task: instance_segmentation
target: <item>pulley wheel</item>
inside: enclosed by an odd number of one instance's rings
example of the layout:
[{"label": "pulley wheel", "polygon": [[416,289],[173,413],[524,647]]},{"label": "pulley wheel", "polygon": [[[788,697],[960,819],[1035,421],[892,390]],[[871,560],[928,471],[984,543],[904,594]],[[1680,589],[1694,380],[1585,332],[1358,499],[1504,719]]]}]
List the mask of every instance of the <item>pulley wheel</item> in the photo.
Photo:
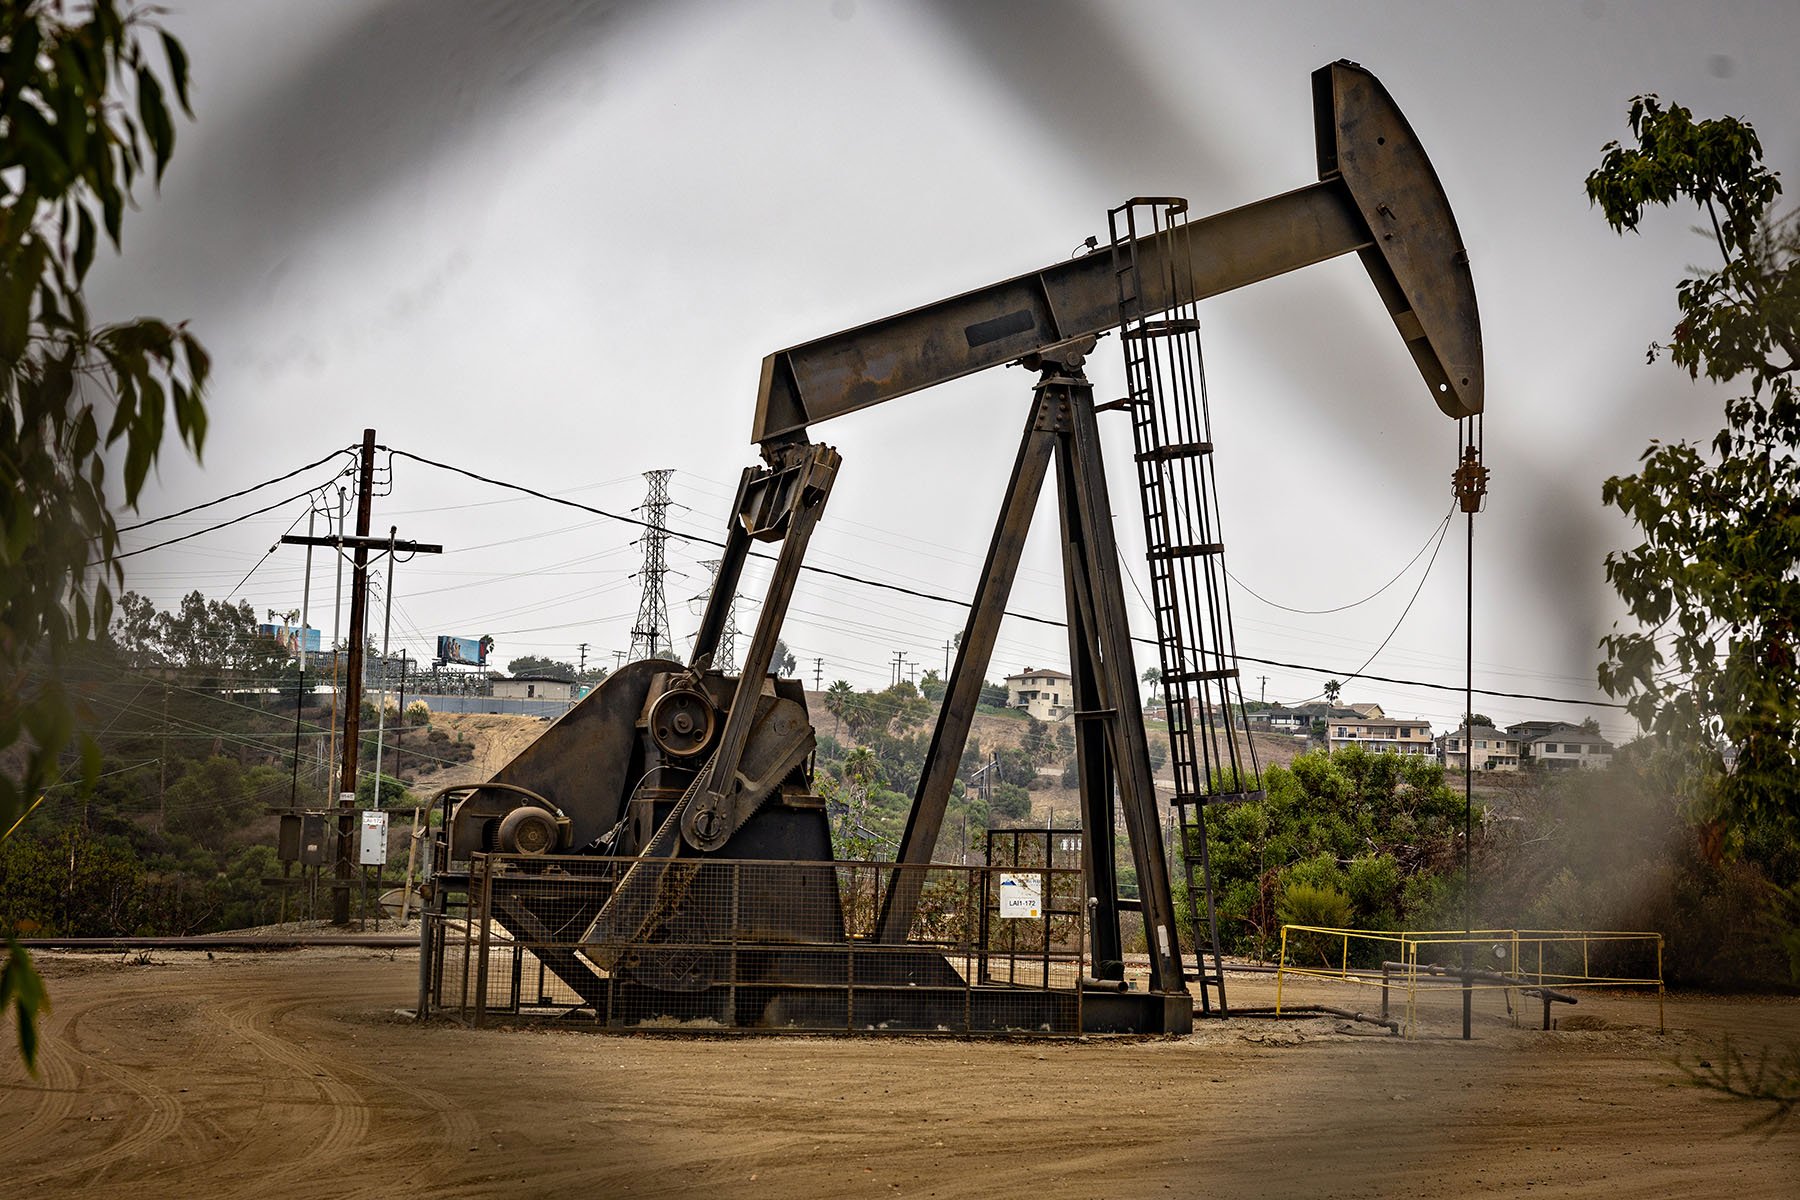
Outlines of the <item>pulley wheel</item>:
[{"label": "pulley wheel", "polygon": [[716,729],[716,714],[711,702],[701,691],[686,688],[665,692],[654,701],[649,711],[648,724],[652,740],[663,753],[678,758],[691,757],[703,751],[709,744]]},{"label": "pulley wheel", "polygon": [[499,850],[504,853],[516,853],[530,855],[542,855],[554,852],[561,837],[555,817],[544,809],[534,806],[524,806],[511,811],[501,821],[495,839]]}]

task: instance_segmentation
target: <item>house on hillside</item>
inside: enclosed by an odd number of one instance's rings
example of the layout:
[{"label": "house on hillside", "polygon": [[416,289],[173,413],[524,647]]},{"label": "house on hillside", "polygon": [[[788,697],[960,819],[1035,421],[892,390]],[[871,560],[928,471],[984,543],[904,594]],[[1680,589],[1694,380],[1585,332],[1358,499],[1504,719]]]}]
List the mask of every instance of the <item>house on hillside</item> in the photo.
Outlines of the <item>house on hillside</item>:
[{"label": "house on hillside", "polygon": [[1334,716],[1327,721],[1327,748],[1334,752],[1350,746],[1359,746],[1370,752],[1425,756],[1434,753],[1430,723],[1424,719],[1344,717]]},{"label": "house on hillside", "polygon": [[1580,725],[1558,720],[1533,720],[1516,723],[1507,727],[1506,732],[1519,740],[1522,747],[1527,746],[1533,741],[1554,732],[1580,732]]},{"label": "house on hillside", "polygon": [[1360,717],[1371,720],[1379,720],[1386,716],[1380,704],[1371,702],[1351,705],[1347,706]]},{"label": "house on hillside", "polygon": [[1577,727],[1569,727],[1545,734],[1527,744],[1526,752],[1530,762],[1541,768],[1552,770],[1605,768],[1611,764],[1614,747],[1598,734],[1584,732]]},{"label": "house on hillside", "polygon": [[1004,681],[1008,694],[1007,707],[1024,710],[1036,719],[1044,721],[1059,721],[1071,711],[1073,703],[1071,675],[1052,669],[1028,668],[1019,674],[1007,676]]},{"label": "house on hillside", "polygon": [[522,675],[511,678],[496,678],[491,681],[492,697],[506,699],[542,699],[568,701],[574,699],[576,685],[571,681],[551,677]]},{"label": "house on hillside", "polygon": [[1459,727],[1435,739],[1434,745],[1438,761],[1447,771],[1462,772],[1471,753],[1476,771],[1518,771],[1521,763],[1521,742],[1517,736],[1490,726],[1476,725],[1469,730],[1468,739],[1471,749],[1465,753],[1463,729]]},{"label": "house on hillside", "polygon": [[1334,707],[1324,703],[1311,703],[1289,707],[1278,704],[1248,714],[1247,723],[1253,731],[1300,736],[1309,736],[1315,721],[1329,721],[1334,717],[1360,719],[1365,715],[1351,708]]}]

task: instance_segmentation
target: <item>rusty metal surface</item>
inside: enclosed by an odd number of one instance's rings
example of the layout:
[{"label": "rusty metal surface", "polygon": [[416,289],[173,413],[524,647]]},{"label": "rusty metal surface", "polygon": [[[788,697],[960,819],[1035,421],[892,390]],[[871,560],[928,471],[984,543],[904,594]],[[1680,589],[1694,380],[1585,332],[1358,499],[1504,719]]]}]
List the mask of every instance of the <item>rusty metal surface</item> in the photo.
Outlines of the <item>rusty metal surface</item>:
[{"label": "rusty metal surface", "polygon": [[[800,431],[809,425],[1020,358],[1071,337],[1103,332],[1118,325],[1117,294],[1108,255],[1088,255],[775,353],[764,360],[754,439],[759,442]],[[1214,295],[1347,253],[1367,245],[1370,237],[1344,187],[1333,180],[1193,222],[1194,260],[1207,266],[1196,278],[1201,295]],[[1146,259],[1161,260],[1165,251],[1154,243],[1141,249]]]},{"label": "rusty metal surface", "polygon": [[525,787],[554,802],[571,821],[569,844],[577,848],[588,844],[619,822],[625,798],[644,768],[637,723],[653,678],[660,673],[681,670],[679,663],[653,659],[627,663],[611,674],[496,774],[494,781]]},{"label": "rusty metal surface", "polygon": [[1313,73],[1320,177],[1340,176],[1373,236],[1362,258],[1442,412],[1453,418],[1470,417],[1484,408],[1483,356],[1478,310],[1468,255],[1442,184],[1405,116],[1373,73],[1342,61]]}]

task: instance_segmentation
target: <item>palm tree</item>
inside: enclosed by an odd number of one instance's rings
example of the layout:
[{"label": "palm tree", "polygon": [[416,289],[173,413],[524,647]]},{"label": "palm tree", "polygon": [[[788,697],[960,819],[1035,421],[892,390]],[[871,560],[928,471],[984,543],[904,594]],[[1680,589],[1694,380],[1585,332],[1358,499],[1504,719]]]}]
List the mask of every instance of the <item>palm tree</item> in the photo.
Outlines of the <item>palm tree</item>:
[{"label": "palm tree", "polygon": [[1160,669],[1152,667],[1145,670],[1140,677],[1142,682],[1149,684],[1151,689],[1150,701],[1155,702],[1158,697],[1158,689],[1162,679]]},{"label": "palm tree", "polygon": [[848,682],[840,679],[833,682],[826,691],[824,702],[826,709],[834,715],[834,736],[840,732],[845,709],[849,700],[854,694],[854,690]]},{"label": "palm tree", "polygon": [[1337,679],[1329,679],[1324,686],[1323,692],[1328,705],[1335,707],[1341,693],[1341,685]]}]

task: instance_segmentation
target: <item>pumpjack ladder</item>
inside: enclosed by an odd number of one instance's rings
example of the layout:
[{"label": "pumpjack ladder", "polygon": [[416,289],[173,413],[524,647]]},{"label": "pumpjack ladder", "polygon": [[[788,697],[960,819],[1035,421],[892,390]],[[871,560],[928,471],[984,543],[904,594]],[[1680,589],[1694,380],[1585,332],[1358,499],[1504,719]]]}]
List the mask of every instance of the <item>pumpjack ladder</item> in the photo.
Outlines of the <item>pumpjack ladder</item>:
[{"label": "pumpjack ladder", "polygon": [[[1195,306],[1191,301],[1165,313],[1146,311],[1143,296],[1191,295],[1191,262],[1185,248],[1186,202],[1166,198],[1137,198],[1109,211],[1109,233],[1119,300],[1128,393],[1117,407],[1130,412],[1151,587],[1149,601],[1156,623],[1175,791],[1171,804],[1177,819],[1187,899],[1202,1013],[1228,1015],[1204,813],[1205,806],[1261,797],[1260,769],[1243,721],[1244,708],[1231,623],[1212,463],[1213,446]],[[1147,287],[1138,253],[1139,236],[1170,232],[1172,250],[1157,266],[1169,278]]]}]

